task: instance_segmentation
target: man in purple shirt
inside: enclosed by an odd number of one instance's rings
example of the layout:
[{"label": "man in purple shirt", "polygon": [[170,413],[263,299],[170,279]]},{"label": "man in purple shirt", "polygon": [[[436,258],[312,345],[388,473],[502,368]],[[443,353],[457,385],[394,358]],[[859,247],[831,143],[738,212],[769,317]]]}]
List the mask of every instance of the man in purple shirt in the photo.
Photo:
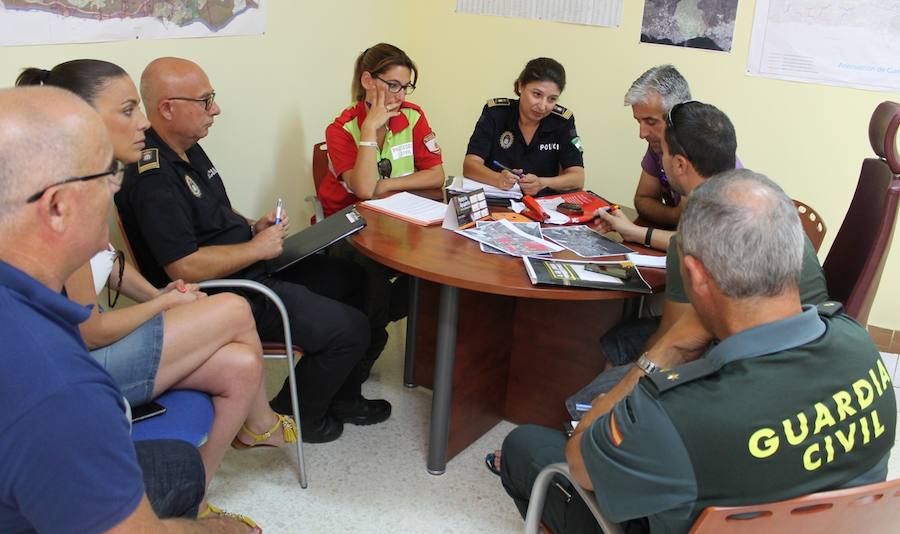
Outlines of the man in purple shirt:
[{"label": "man in purple shirt", "polygon": [[625,96],[624,103],[632,107],[634,119],[639,123],[639,137],[647,141],[648,147],[641,164],[642,170],[633,203],[641,218],[651,224],[663,226],[676,226],[682,209],[679,194],[671,188],[663,166],[661,157],[662,151],[661,141],[665,128],[665,115],[677,104],[691,100],[691,92],[687,82],[674,66],[670,65],[654,66],[635,80]]}]

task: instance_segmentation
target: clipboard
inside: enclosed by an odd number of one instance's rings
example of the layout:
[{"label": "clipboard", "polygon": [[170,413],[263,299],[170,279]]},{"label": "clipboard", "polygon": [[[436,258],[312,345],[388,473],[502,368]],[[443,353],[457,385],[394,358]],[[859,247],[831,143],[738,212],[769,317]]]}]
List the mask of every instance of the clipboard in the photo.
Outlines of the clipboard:
[{"label": "clipboard", "polygon": [[286,238],[283,244],[283,251],[281,255],[271,260],[266,261],[267,273],[276,273],[313,254],[342,239],[363,229],[366,225],[366,221],[357,211],[355,205],[351,205],[319,222]]}]

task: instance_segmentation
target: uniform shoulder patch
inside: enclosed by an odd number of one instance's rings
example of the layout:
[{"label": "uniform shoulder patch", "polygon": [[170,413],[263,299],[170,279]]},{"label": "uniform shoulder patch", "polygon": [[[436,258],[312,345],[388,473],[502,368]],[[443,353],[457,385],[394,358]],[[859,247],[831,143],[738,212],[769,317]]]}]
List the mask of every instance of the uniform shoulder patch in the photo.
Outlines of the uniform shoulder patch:
[{"label": "uniform shoulder patch", "polygon": [[557,115],[567,120],[573,116],[573,112],[565,107],[557,104],[553,107],[552,113]]},{"label": "uniform shoulder patch", "polygon": [[140,175],[147,171],[160,168],[158,148],[149,148],[142,150],[141,155],[138,161],[138,171]]},{"label": "uniform shoulder patch", "polygon": [[821,316],[831,317],[841,312],[842,312],[843,306],[840,302],[834,301],[826,301],[817,305],[817,313]]},{"label": "uniform shoulder patch", "polygon": [[720,369],[719,365],[705,358],[700,358],[696,360],[680,366],[675,369],[655,372],[645,377],[650,380],[655,387],[656,391],[660,394],[679,386],[715,373]]},{"label": "uniform shoulder patch", "polygon": [[494,98],[488,99],[486,104],[488,108],[499,106],[510,106],[510,99],[503,97]]}]

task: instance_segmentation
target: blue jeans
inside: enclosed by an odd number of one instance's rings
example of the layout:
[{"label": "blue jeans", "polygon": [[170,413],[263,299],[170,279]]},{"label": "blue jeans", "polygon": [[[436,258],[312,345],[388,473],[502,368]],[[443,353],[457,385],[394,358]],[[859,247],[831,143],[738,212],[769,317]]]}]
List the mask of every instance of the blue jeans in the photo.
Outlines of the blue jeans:
[{"label": "blue jeans", "polygon": [[144,477],[145,490],[154,512],[161,519],[173,517],[196,518],[199,505],[205,495],[205,470],[198,451],[194,446],[184,441],[172,440],[150,440],[134,442],[138,461]]}]

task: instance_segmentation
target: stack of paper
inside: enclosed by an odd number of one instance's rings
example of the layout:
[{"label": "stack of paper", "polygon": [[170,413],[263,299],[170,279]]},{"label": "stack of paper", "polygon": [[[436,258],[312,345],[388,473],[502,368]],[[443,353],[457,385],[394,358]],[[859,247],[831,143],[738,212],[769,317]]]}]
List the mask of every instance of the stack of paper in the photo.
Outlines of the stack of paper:
[{"label": "stack of paper", "polygon": [[369,200],[361,203],[366,207],[423,226],[429,226],[443,221],[447,208],[446,204],[405,192],[400,192],[385,198],[377,200]]},{"label": "stack of paper", "polygon": [[547,254],[562,251],[563,247],[527,233],[516,227],[516,225],[507,220],[502,220],[497,222],[463,230],[455,231],[459,234],[499,250],[507,254],[515,256],[525,256]]},{"label": "stack of paper", "polygon": [[511,189],[507,190],[500,189],[496,187],[460,176],[451,176],[448,184],[446,187],[447,191],[457,193],[468,193],[479,189],[483,189],[487,198],[514,199],[521,199],[523,195],[518,184],[515,184]]}]

